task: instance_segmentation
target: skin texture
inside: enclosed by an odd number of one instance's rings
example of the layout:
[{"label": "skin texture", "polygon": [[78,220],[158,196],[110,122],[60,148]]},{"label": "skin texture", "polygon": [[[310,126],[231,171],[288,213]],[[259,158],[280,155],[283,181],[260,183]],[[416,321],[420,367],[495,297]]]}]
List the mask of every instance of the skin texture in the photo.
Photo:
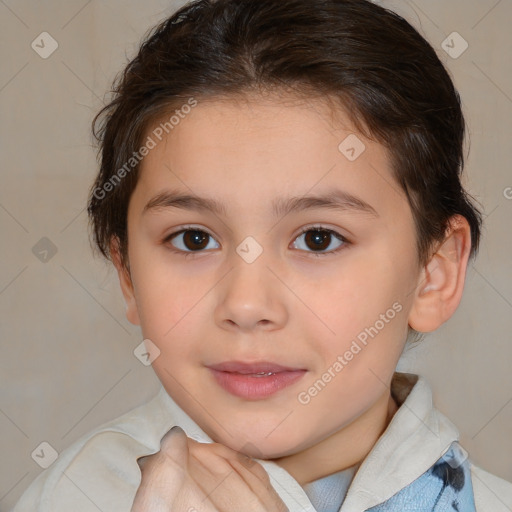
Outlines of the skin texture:
[{"label": "skin texture", "polygon": [[[340,110],[335,119],[321,101],[304,102],[288,97],[252,97],[245,101],[214,100],[201,102],[142,160],[140,177],[130,201],[128,213],[128,254],[130,273],[122,265],[114,238],[111,247],[131,323],[141,326],[144,339],[150,339],[161,351],[152,366],[168,393],[215,442],[255,458],[273,459],[303,484],[351,466],[363,460],[387,426],[397,408],[388,389],[407,336],[407,325],[423,333],[435,330],[453,314],[461,299],[470,247],[469,225],[463,217],[455,216],[444,243],[439,245],[427,266],[418,265],[414,222],[407,198],[393,178],[386,148],[357,133],[366,150],[352,162],[337,147],[348,135],[356,133],[347,116]],[[232,395],[219,386],[206,365],[229,361],[268,361],[308,371],[298,382],[262,400],[246,400]],[[271,206],[273,199],[326,193],[335,188],[351,193],[370,204],[378,215],[365,212],[312,209],[273,217]],[[353,358],[305,405],[296,398],[314,384],[347,351],[358,334],[376,323],[395,303],[401,308]],[[224,204],[224,214],[167,207],[143,211],[145,204],[157,194],[169,188],[214,198]],[[344,245],[332,235],[319,252],[300,230],[318,225],[335,231],[349,240]],[[208,232],[202,252],[193,251],[183,234],[165,242],[164,238],[188,226]],[[235,250],[250,235],[264,250],[254,262],[248,264]]]},{"label": "skin texture", "polygon": [[141,483],[135,497],[131,512],[202,512],[247,510],[251,512],[284,512],[288,510],[272,486],[268,475],[261,465],[223,445],[215,443],[211,444],[199,443],[187,437],[182,429],[175,427],[162,438],[160,451],[153,455],[139,458],[138,463],[142,473]]}]

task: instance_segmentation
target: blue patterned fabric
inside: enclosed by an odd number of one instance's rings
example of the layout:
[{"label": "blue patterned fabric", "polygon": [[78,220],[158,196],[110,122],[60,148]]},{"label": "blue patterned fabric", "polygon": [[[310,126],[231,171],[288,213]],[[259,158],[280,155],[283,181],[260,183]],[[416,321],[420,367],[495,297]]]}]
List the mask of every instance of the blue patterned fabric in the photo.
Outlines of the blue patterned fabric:
[{"label": "blue patterned fabric", "polygon": [[371,508],[366,512],[476,512],[470,470],[470,463],[465,452],[455,441],[449,449],[430,469],[409,485],[380,505]]},{"label": "blue patterned fabric", "polygon": [[357,464],[353,466],[333,474],[327,476],[310,483],[303,486],[304,490],[315,509],[316,512],[338,512],[343,501],[347,493],[347,491],[360,464]]},{"label": "blue patterned fabric", "polygon": [[[465,452],[458,443],[454,441],[449,449],[428,471],[383,503],[371,508],[366,512],[476,512],[474,501],[470,470],[470,463]],[[338,512],[345,498],[348,489],[360,464],[305,485],[304,489],[314,507],[317,512]]]}]

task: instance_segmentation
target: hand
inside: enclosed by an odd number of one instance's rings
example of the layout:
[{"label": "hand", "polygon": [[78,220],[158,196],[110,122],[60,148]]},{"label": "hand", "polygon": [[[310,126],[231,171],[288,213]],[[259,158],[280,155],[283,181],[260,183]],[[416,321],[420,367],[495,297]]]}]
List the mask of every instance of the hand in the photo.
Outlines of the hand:
[{"label": "hand", "polygon": [[154,454],[137,459],[141,469],[142,479],[134,500],[131,512],[241,512],[289,512],[271,484],[268,474],[260,464],[250,458],[219,443],[200,443],[188,438],[182,428],[174,427],[161,439],[161,450]]}]

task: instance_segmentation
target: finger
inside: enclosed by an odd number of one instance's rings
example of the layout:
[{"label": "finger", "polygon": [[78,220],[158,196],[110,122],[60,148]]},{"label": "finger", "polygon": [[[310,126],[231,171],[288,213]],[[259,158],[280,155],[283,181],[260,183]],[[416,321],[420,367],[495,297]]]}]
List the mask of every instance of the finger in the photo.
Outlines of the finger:
[{"label": "finger", "polygon": [[142,456],[136,459],[136,461],[142,473],[142,470],[144,466],[147,462],[149,458],[152,455],[148,455],[146,456]]},{"label": "finger", "polygon": [[188,448],[187,437],[184,431],[178,426],[174,426],[163,436],[160,442],[160,451],[150,455],[142,456],[136,459],[138,466],[142,470],[148,462],[152,460],[155,456],[162,452],[171,456],[175,462],[185,468],[188,461]]},{"label": "finger", "polygon": [[161,452],[164,455],[170,458],[179,466],[186,470],[188,464],[189,454],[189,440],[184,430],[178,426],[174,426],[163,436],[160,442]]},{"label": "finger", "polygon": [[288,509],[275,489],[272,485],[268,474],[263,467],[256,461],[252,460],[249,467],[242,463],[236,459],[230,459],[229,462],[247,484],[255,495],[258,496],[266,511],[279,512],[288,512]]},{"label": "finger", "polygon": [[226,447],[215,447],[210,444],[192,445],[190,449],[191,460],[189,464],[189,472],[204,492],[219,510],[238,510],[237,505],[247,511],[255,512],[257,511],[274,512],[287,510],[279,496],[272,486],[268,475],[262,466],[255,462],[251,469],[245,468],[237,459],[238,453]]},{"label": "finger", "polygon": [[206,458],[212,450],[218,455],[225,459],[228,463],[233,460],[237,461],[247,470],[244,474],[259,478],[264,485],[270,485],[270,480],[268,474],[264,468],[255,460],[241,452],[233,450],[226,446],[219,443],[201,444],[197,443],[190,446],[190,454],[201,453],[202,450],[208,450],[205,454]]},{"label": "finger", "polygon": [[181,430],[171,429],[162,439],[160,452],[137,459],[141,472],[141,482],[134,499],[132,512],[169,512],[176,497],[186,484],[188,460],[188,447],[187,438]]}]

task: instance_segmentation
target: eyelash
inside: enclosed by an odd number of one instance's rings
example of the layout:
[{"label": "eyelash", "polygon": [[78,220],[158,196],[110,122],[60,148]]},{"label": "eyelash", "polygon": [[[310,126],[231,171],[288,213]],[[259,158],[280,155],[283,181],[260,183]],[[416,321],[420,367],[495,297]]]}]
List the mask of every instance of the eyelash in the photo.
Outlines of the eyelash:
[{"label": "eyelash", "polygon": [[[338,232],[320,225],[316,225],[314,226],[309,226],[303,229],[297,236],[297,238],[310,231],[318,231],[327,233],[332,235],[340,241],[343,242],[338,248],[325,252],[304,251],[309,252],[317,257],[334,255],[350,244],[350,241]],[[206,234],[210,237],[215,238],[209,233],[201,229],[191,226],[184,226],[183,228],[166,236],[162,242],[164,244],[168,244],[175,237],[188,231],[194,231]],[[180,249],[171,248],[171,251],[185,257],[192,257],[205,251],[204,250],[194,251],[184,251]]]}]

